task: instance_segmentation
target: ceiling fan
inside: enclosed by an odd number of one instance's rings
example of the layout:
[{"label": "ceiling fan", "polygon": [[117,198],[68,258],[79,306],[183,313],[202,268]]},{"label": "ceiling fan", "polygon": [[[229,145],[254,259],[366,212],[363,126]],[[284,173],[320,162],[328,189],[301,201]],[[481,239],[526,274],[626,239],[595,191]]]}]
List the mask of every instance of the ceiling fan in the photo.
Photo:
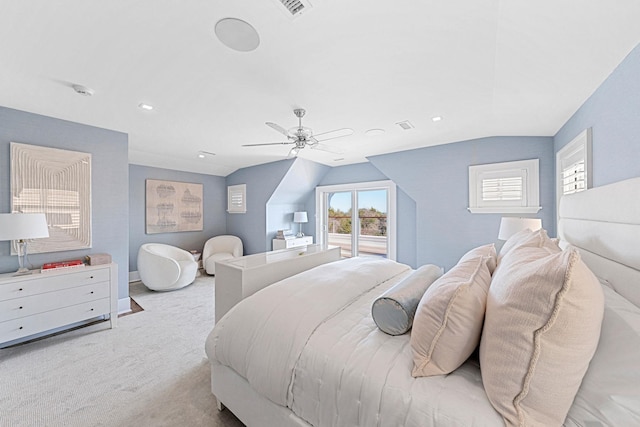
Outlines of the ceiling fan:
[{"label": "ceiling fan", "polygon": [[287,156],[295,158],[301,149],[307,147],[337,154],[343,154],[319,142],[347,136],[353,134],[353,130],[348,128],[343,128],[314,135],[312,129],[302,126],[302,119],[307,111],[301,108],[292,110],[299,120],[298,126],[287,130],[277,124],[270,122],[266,122],[266,125],[272,128],[286,137],[288,141],[271,143],[245,144],[241,146],[246,147],[258,146],[281,145],[293,145]]}]

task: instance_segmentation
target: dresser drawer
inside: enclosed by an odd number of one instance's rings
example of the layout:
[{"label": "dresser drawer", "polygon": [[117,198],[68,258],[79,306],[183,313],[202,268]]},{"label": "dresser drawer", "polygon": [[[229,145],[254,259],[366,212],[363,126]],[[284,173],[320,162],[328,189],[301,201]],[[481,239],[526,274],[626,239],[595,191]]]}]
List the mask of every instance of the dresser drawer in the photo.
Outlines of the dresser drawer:
[{"label": "dresser drawer", "polygon": [[0,322],[11,320],[61,308],[86,302],[109,297],[110,291],[108,282],[102,282],[47,293],[2,301],[0,301]]},{"label": "dresser drawer", "polygon": [[89,319],[103,315],[109,314],[110,301],[108,297],[102,299],[93,301],[50,311],[27,317],[0,322],[0,342],[5,342],[10,341],[63,326],[76,322]]},{"label": "dresser drawer", "polygon": [[76,272],[65,271],[46,273],[35,273],[29,276],[17,277],[15,279],[5,281],[0,284],[0,301],[23,297],[65,289],[93,283],[110,282],[110,268],[90,269],[83,268]]}]

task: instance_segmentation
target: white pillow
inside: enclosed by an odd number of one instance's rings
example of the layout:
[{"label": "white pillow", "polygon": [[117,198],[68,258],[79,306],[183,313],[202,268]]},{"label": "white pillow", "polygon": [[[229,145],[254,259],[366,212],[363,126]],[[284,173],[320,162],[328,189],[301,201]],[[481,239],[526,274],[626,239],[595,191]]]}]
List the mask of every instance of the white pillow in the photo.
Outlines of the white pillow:
[{"label": "white pillow", "polygon": [[494,243],[489,244],[477,247],[470,250],[464,255],[460,258],[459,262],[467,259],[482,256],[487,258],[487,265],[492,275],[497,265],[497,256],[495,247]]},{"label": "white pillow", "polygon": [[545,234],[532,234],[510,249],[500,261],[493,277],[487,301],[485,321],[480,346],[480,361],[483,383],[488,397],[494,407],[503,417],[507,425],[520,425],[560,426],[564,421],[597,346],[603,314],[603,296],[601,287],[597,279],[581,260],[577,249],[569,248],[563,252],[551,244]]},{"label": "white pillow", "polygon": [[414,367],[412,373],[414,377],[448,374],[458,368],[470,356],[477,346],[480,338],[488,289],[491,279],[489,267],[490,256],[463,257],[463,259],[428,288],[420,302],[414,319],[410,342],[413,353]]}]

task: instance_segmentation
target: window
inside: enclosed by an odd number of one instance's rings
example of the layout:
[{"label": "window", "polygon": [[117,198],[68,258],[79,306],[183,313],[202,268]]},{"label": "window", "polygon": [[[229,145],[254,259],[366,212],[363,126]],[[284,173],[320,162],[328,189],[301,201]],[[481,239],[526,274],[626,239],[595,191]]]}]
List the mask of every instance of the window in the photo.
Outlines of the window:
[{"label": "window", "polygon": [[591,127],[582,132],[558,152],[556,156],[557,194],[558,202],[561,196],[582,191],[592,187],[591,176]]},{"label": "window", "polygon": [[469,210],[473,213],[536,213],[541,209],[539,205],[539,159],[469,166]]},{"label": "window", "polygon": [[238,185],[228,186],[228,213],[246,213],[246,184],[240,184]]},{"label": "window", "polygon": [[396,254],[396,185],[391,181],[369,182],[316,187],[316,216],[318,220],[317,243],[341,246],[341,257],[364,256],[372,256],[383,257],[395,260]]}]

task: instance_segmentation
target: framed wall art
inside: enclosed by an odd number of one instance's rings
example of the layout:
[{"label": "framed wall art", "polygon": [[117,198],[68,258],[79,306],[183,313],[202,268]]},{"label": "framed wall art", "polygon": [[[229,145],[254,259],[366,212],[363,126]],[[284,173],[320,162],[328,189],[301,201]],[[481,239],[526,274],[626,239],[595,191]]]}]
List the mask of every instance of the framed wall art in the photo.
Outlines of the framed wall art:
[{"label": "framed wall art", "polygon": [[146,234],[152,234],[174,232],[197,231],[203,231],[203,184],[147,179],[146,184]]},{"label": "framed wall art", "polygon": [[[29,243],[29,253],[42,253],[92,248],[91,201],[91,153],[86,153],[12,142],[10,146],[11,158],[11,212],[16,213],[45,213],[50,237],[41,239],[36,239]],[[15,253],[14,247],[11,253]]]}]

